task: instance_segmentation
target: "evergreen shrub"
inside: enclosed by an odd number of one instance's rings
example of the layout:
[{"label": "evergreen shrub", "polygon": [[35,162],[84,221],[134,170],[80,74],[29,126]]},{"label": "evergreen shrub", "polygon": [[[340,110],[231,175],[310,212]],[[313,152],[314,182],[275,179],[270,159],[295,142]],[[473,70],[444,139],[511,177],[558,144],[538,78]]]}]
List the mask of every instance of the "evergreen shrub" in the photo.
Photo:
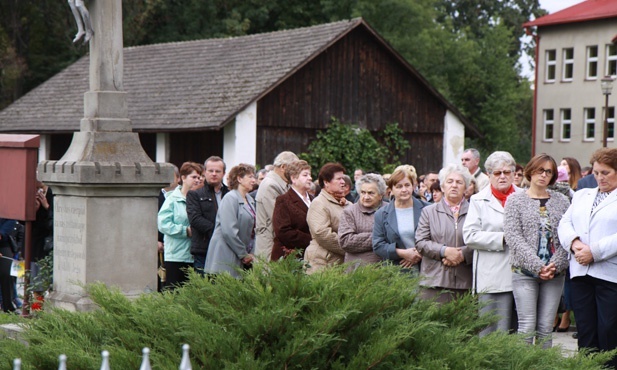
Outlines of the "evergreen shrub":
[{"label": "evergreen shrub", "polygon": [[56,369],[59,354],[68,355],[68,369],[99,369],[101,364],[100,351],[109,350],[111,369],[139,369],[142,347],[149,347],[152,369],[177,369],[181,359],[181,344],[189,343],[193,369],[543,369],[599,369],[606,355],[563,357],[559,348],[543,350],[538,346],[529,346],[516,336],[497,333],[480,339],[476,334],[492,320],[478,315],[478,304],[472,295],[442,306],[417,299],[418,281],[394,267],[371,266],[360,268],[353,273],[345,273],[346,266],[335,267],[307,277],[300,262],[289,259],[281,262],[257,266],[239,279],[220,274],[209,281],[192,272],[189,283],[175,291],[161,294],[146,294],[135,300],[128,300],[117,290],[98,284],[89,287],[89,294],[100,309],[90,312],[71,312],[47,308],[37,318],[24,322],[26,345],[19,341],[4,339],[0,341],[0,369],[11,369],[12,358],[22,358],[22,369]]}]

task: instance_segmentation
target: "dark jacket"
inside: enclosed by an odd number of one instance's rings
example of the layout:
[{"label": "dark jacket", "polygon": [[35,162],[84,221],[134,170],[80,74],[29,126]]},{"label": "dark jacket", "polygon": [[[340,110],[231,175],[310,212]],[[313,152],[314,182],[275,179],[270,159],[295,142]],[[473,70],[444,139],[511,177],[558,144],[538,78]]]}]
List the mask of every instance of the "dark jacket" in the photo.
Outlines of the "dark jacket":
[{"label": "dark jacket", "polygon": [[[187,213],[191,228],[192,235],[191,240],[191,247],[190,251],[192,255],[197,255],[206,256],[208,248],[214,229],[218,207],[214,189],[210,185],[206,185],[198,190],[189,191],[186,198]],[[221,190],[224,197],[230,190],[223,183]]]},{"label": "dark jacket", "polygon": [[0,218],[0,252],[10,258],[12,254],[10,251],[10,245],[8,241],[9,236],[14,232],[17,221],[9,219]]},{"label": "dark jacket", "polygon": [[[292,249],[303,252],[308,246],[311,240],[311,236],[307,220],[307,216],[308,208],[304,202],[293,189],[289,189],[287,192],[276,198],[272,219],[275,236],[271,257],[271,261],[275,261],[285,255],[283,248]],[[311,200],[314,198],[309,195]]]},{"label": "dark jacket", "polygon": [[586,188],[594,188],[598,186],[597,182],[593,174],[590,174],[578,180],[577,185],[577,190],[583,189]]}]

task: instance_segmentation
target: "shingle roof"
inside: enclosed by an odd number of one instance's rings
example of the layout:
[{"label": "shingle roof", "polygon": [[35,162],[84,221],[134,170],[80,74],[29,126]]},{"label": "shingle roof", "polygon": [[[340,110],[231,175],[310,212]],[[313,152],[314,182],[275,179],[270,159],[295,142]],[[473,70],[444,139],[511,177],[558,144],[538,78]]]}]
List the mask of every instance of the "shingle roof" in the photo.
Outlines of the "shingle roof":
[{"label": "shingle roof", "polygon": [[[399,58],[470,130],[472,135],[479,135],[477,129],[453,106],[361,19],[342,21],[310,27],[231,38],[201,40],[130,47],[124,49],[124,89],[127,93],[129,115],[134,129],[138,131],[179,131],[211,129],[218,129],[227,123],[252,102],[258,100],[281,82],[353,29],[361,25],[365,26]],[[0,112],[0,132],[34,132],[41,133],[78,131],[80,121],[83,116],[83,95],[88,89],[88,71],[89,57],[85,56]]]},{"label": "shingle roof", "polygon": [[613,0],[588,0],[551,14],[544,16],[532,21],[524,23],[522,27],[545,26],[572,23],[617,17],[617,1]]}]

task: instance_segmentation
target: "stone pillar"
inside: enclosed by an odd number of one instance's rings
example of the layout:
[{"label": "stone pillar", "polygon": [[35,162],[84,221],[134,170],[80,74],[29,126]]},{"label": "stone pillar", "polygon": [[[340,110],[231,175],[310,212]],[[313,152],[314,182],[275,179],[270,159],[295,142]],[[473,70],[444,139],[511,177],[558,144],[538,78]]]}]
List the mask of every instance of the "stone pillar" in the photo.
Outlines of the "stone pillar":
[{"label": "stone pillar", "polygon": [[90,90],[84,95],[84,117],[81,121],[80,131],[74,134],[70,147],[60,161],[42,161],[38,168],[38,178],[52,187],[55,194],[54,243],[54,286],[50,301],[56,306],[72,310],[87,310],[93,307],[84,288],[87,284],[99,282],[118,287],[126,296],[136,296],[145,292],[156,291],[157,198],[161,188],[170,183],[173,178],[173,170],[170,164],[152,162],[141,146],[137,133],[132,132],[123,84],[123,56],[121,0],[98,0],[91,2],[90,13],[95,34],[90,42]]}]

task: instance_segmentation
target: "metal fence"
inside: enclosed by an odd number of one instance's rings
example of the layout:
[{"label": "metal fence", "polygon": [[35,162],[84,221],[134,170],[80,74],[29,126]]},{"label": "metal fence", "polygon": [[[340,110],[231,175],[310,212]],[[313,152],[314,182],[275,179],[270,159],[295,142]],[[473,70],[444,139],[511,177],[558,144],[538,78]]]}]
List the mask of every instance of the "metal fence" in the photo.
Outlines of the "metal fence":
[{"label": "metal fence", "polygon": [[[179,367],[179,370],[192,370],[189,354],[190,347],[187,343],[182,346],[182,356]],[[149,358],[150,348],[143,348],[142,353],[142,362],[139,370],[151,370],[151,366]],[[100,370],[111,370],[109,359],[109,351],[102,351],[101,355],[102,359]],[[67,370],[67,356],[63,354],[59,356],[59,365],[58,370]],[[20,358],[13,361],[13,370],[21,370],[21,366],[22,362]]]}]

